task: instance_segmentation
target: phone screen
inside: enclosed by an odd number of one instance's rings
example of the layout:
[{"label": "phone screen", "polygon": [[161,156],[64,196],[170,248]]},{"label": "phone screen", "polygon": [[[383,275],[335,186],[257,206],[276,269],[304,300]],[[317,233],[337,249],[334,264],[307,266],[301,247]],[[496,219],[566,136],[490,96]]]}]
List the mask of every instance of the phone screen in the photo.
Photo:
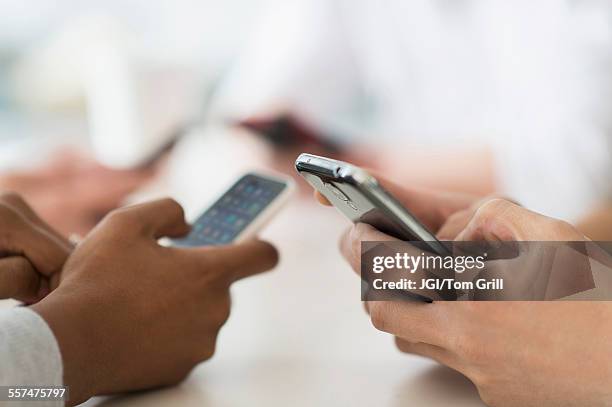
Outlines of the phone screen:
[{"label": "phone screen", "polygon": [[286,183],[253,174],[247,174],[240,179],[194,222],[190,234],[183,238],[171,240],[174,246],[189,247],[230,244],[288,187]]}]

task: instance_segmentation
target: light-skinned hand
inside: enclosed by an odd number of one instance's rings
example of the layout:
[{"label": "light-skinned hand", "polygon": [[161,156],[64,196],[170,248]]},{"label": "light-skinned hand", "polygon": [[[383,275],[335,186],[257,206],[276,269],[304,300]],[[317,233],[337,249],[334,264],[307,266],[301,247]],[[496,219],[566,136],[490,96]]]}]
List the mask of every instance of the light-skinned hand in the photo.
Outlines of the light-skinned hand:
[{"label": "light-skinned hand", "polygon": [[[430,304],[404,301],[369,301],[364,304],[374,327],[395,337],[398,348],[403,352],[433,359],[467,376],[476,386],[482,399],[489,405],[502,407],[604,406],[612,399],[612,348],[608,345],[612,334],[612,305],[607,302],[578,301],[574,302],[452,302],[436,301]],[[587,239],[570,224],[535,213],[503,199],[475,200],[464,206],[454,204],[463,201],[462,197],[450,197],[446,203],[437,200],[443,195],[417,194],[414,190],[404,194],[401,190],[391,190],[412,211],[440,235],[459,240],[528,240],[575,241]],[[341,238],[341,252],[356,272],[360,273],[360,245],[362,241],[382,241],[395,239],[367,225],[360,224],[353,227]]]}]

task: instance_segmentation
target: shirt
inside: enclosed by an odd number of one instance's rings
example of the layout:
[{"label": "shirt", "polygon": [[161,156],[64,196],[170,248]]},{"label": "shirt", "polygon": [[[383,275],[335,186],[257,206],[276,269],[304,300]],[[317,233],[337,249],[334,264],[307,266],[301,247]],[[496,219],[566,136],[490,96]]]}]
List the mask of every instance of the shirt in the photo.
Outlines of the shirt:
[{"label": "shirt", "polygon": [[[37,386],[63,386],[63,373],[62,360],[58,344],[51,330],[43,318],[25,306],[7,309],[0,309],[0,386],[18,386],[22,385]],[[63,406],[64,402],[50,401],[40,402],[36,401],[36,406]],[[10,406],[18,407],[32,404],[32,402],[11,402]]]}]

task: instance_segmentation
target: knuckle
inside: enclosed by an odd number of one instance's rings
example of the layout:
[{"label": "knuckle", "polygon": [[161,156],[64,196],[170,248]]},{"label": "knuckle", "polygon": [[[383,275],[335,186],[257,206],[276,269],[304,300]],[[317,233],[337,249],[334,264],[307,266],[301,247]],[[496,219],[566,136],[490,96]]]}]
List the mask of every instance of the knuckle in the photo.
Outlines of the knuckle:
[{"label": "knuckle", "polygon": [[1,221],[5,224],[11,224],[16,222],[19,221],[19,217],[18,213],[9,206],[5,204],[1,203],[0,204],[0,221]]},{"label": "knuckle", "polygon": [[[148,204],[143,205],[153,205],[165,214],[170,217],[178,219],[179,218],[185,218],[184,208],[174,199],[167,197],[168,198],[163,198]],[[137,206],[133,209],[142,208],[142,206]]]},{"label": "knuckle", "polygon": [[160,386],[173,386],[178,384],[185,380],[190,374],[192,369],[195,364],[190,364],[190,366],[177,368],[173,373],[169,374],[167,378],[160,382]]},{"label": "knuckle", "polygon": [[480,373],[475,373],[470,375],[470,379],[476,387],[480,397],[484,404],[491,407],[499,406],[499,401],[495,394],[494,388],[493,388],[491,383],[490,376]]},{"label": "knuckle", "polygon": [[162,199],[161,202],[166,205],[171,209],[179,213],[184,215],[184,209],[175,199],[167,197]]},{"label": "knuckle", "polygon": [[131,224],[135,223],[135,218],[133,213],[129,209],[125,208],[120,208],[112,211],[106,215],[104,219],[104,223],[114,225],[118,224],[121,225],[128,226]]},{"label": "knuckle", "polygon": [[216,351],[216,334],[205,340],[203,344],[199,341],[200,345],[192,354],[190,360],[190,365],[194,366],[204,361],[211,359],[214,355]]},{"label": "knuckle", "polygon": [[466,361],[472,364],[480,364],[484,359],[484,347],[479,346],[474,343],[473,338],[469,338],[468,336],[461,333],[456,333],[450,340],[450,347],[457,356]]},{"label": "knuckle", "polygon": [[455,223],[465,218],[466,216],[467,210],[462,210],[454,213],[447,217],[446,223]]},{"label": "knuckle", "polygon": [[511,202],[501,198],[493,198],[484,202],[476,211],[476,216],[481,217],[485,219],[489,219],[497,217],[504,213],[515,205]]},{"label": "knuckle", "polygon": [[478,227],[493,229],[503,226],[511,217],[509,219],[509,213],[517,206],[511,202],[501,198],[493,198],[486,201],[478,207],[470,223]]},{"label": "knuckle", "polygon": [[27,205],[25,201],[20,194],[17,193],[12,191],[3,191],[5,192],[0,192],[0,202],[18,206],[25,206]]},{"label": "knuckle", "polygon": [[215,322],[217,327],[220,327],[226,323],[229,318],[231,314],[231,301],[229,297],[221,301],[221,305],[219,306],[215,316]]},{"label": "knuckle", "polygon": [[115,209],[110,212],[105,216],[104,221],[109,222],[115,222],[120,220],[124,217],[126,212],[125,209]]},{"label": "knuckle", "polygon": [[23,218],[11,208],[0,203],[0,249],[14,246],[17,235],[23,231],[25,226]]},{"label": "knuckle", "polygon": [[216,350],[216,340],[213,340],[212,343],[207,346],[204,346],[199,356],[199,362],[211,359],[214,355]]},{"label": "knuckle", "polygon": [[411,343],[401,338],[396,336],[395,339],[395,344],[398,350],[404,353],[411,353]]}]

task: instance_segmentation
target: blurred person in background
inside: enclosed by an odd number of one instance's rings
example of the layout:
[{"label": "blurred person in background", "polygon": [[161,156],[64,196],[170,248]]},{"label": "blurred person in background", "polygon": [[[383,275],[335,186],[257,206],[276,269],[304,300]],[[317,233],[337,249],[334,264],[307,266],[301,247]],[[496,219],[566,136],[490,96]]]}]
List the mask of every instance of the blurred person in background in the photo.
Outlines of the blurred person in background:
[{"label": "blurred person in background", "polygon": [[[273,3],[250,44],[219,91],[216,113],[240,120],[273,121],[281,115],[308,126],[312,132],[340,146],[340,152],[327,149],[327,154],[378,168],[402,183],[485,195],[495,191],[512,197],[533,210],[577,223],[588,236],[597,239],[610,238],[610,229],[601,230],[592,218],[609,217],[610,209],[606,201],[612,174],[610,133],[612,110],[610,95],[612,72],[612,5],[600,0],[568,1],[392,1],[301,0]],[[287,154],[287,160],[293,160],[298,147]]]},{"label": "blurred person in background", "polygon": [[35,211],[63,236],[68,237],[73,234],[85,236],[109,211],[123,205],[125,197],[151,179],[157,171],[152,167],[131,170],[118,170],[105,167],[97,163],[94,159],[76,151],[64,150],[55,153],[47,162],[30,169],[7,171],[0,173],[0,191],[10,191],[18,193],[31,203]]},{"label": "blurred person in background", "polygon": [[[605,238],[597,228],[599,218],[610,213],[604,192],[610,183],[610,94],[611,6],[605,0],[517,2],[489,1],[392,1],[294,0],[269,2],[269,8],[252,34],[248,18],[261,3],[226,7],[206,7],[197,2],[154,2],[146,9],[125,7],[123,2],[109,2],[107,13],[122,18],[86,18],[68,26],[54,46],[44,47],[26,63],[20,83],[25,96],[65,87],[69,97],[79,93],[73,79],[82,76],[93,53],[102,65],[94,87],[86,90],[93,138],[109,140],[114,136],[120,143],[110,142],[103,148],[107,158],[117,159],[131,149],[144,150],[158,141],[149,127],[142,135],[130,130],[132,125],[149,124],[163,112],[183,109],[173,105],[199,86],[188,80],[168,95],[163,91],[165,81],[146,71],[186,65],[200,70],[202,76],[215,77],[233,59],[228,55],[241,49],[240,38],[251,37],[230,70],[222,79],[207,120],[275,122],[277,118],[289,118],[296,124],[289,131],[309,141],[288,149],[283,141],[285,154],[276,157],[288,170],[297,153],[304,150],[338,157],[383,170],[401,182],[485,195],[496,190],[538,211],[575,222],[592,238]],[[120,107],[132,99],[164,102],[143,116],[133,118]],[[60,16],[87,15],[87,7],[66,3],[66,10],[57,11],[53,2],[47,2],[46,16],[57,22]],[[128,23],[118,27],[135,29],[141,37],[135,54],[121,47],[135,41],[116,26],[117,20]],[[127,85],[155,91],[121,98]],[[82,231],[92,226],[62,225],[48,219],[64,232]],[[287,119],[266,133],[286,133]],[[23,191],[35,207],[46,215],[37,198]],[[220,21],[239,21],[226,31],[220,31]],[[27,24],[6,25],[8,34]],[[222,35],[200,32],[202,27],[211,27]],[[124,82],[124,78],[144,78],[144,82]],[[213,21],[200,25],[203,16]],[[129,67],[125,72],[112,67]]]},{"label": "blurred person in background", "polygon": [[122,205],[127,197],[161,173],[158,163],[148,165],[178,128],[192,118],[193,106],[198,106],[206,91],[202,84],[217,73],[235,51],[248,25],[241,22],[250,16],[257,2],[240,0],[224,2],[190,0],[149,2],[145,8],[137,1],[110,0],[103,2],[81,2],[40,0],[32,8],[26,4],[0,1],[0,109],[0,189],[14,191],[23,195],[38,213],[64,236],[74,233],[84,235],[110,210]]}]

